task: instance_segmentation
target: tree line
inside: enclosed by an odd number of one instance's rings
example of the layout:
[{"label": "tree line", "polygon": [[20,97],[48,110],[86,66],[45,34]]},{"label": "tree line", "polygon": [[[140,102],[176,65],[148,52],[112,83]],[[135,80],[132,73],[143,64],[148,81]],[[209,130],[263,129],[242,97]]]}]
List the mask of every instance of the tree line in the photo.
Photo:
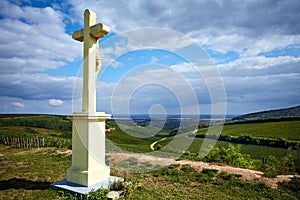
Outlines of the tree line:
[{"label": "tree line", "polygon": [[247,144],[265,146],[280,148],[286,148],[286,149],[290,148],[294,150],[300,149],[300,142],[296,141],[291,141],[284,139],[265,138],[261,137],[255,137],[248,135],[234,136],[221,134],[220,136],[216,135],[198,134],[191,134],[188,136],[199,138],[204,138],[229,142],[237,144]]},{"label": "tree line", "polygon": [[25,126],[30,127],[43,128],[55,130],[59,130],[65,132],[71,132],[72,128],[72,124],[71,121],[67,120],[66,116],[51,116],[46,115],[32,116],[19,117],[12,115],[14,116],[4,118],[0,118],[0,126]]}]

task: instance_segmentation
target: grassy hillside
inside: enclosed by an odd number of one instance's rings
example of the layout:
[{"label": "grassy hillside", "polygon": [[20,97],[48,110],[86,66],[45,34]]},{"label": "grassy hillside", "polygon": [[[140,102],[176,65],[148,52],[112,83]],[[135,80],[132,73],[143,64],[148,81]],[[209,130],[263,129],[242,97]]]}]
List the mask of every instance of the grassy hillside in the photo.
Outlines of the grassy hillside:
[{"label": "grassy hillside", "polygon": [[239,116],[232,119],[233,120],[240,120],[259,119],[265,119],[276,118],[295,117],[300,117],[300,106],[296,106],[296,107],[281,109],[266,111],[252,113]]},{"label": "grassy hillside", "polygon": [[[248,143],[225,140],[218,140],[215,146],[220,148],[228,146],[230,142],[241,143],[241,153],[250,155],[254,159],[258,159],[261,161],[271,154],[277,158],[282,158],[290,154],[296,154],[297,146],[289,144],[300,143],[300,120],[298,121],[286,121],[242,124],[231,124],[225,125],[222,134],[223,136],[237,137],[246,135],[254,138],[254,142],[259,138],[269,138],[271,142],[269,145],[264,143]],[[20,138],[14,146],[17,147],[24,146],[28,148],[28,137],[35,141],[36,136],[44,139],[39,141],[39,146],[43,141],[44,147],[58,147],[71,148],[71,140],[66,138],[71,138],[71,123],[63,116],[37,115],[10,115],[0,117],[0,136],[15,136]],[[194,153],[198,153],[204,139],[200,137],[198,138],[188,137],[189,133],[179,134],[174,141],[174,135],[165,134],[148,137],[151,131],[148,133],[142,131],[148,127],[144,127],[124,124],[123,128],[133,134],[131,135],[127,134],[121,130],[114,122],[109,122],[107,126],[112,129],[106,133],[108,139],[106,142],[106,149],[110,152],[118,152],[124,150],[131,152],[152,152],[150,145],[154,142],[159,140],[163,137],[167,137],[166,139],[157,143],[154,147],[159,148],[168,145],[168,150],[171,154],[180,155],[186,151]],[[207,132],[207,128],[201,128],[197,134],[202,135]]]},{"label": "grassy hillside", "polygon": [[[184,167],[178,167],[170,166],[149,174],[126,174],[112,169],[112,175],[118,175],[131,180],[134,186],[140,185],[131,189],[128,199],[159,199],[163,198],[174,199],[182,199],[186,198],[193,199],[274,199],[300,199],[300,194],[296,186],[281,185],[278,190],[272,189],[259,182],[244,182],[231,175],[224,175],[220,176],[196,172],[188,166]],[[44,148],[31,150],[8,147],[0,144],[0,199],[69,199],[68,195],[49,188],[49,183],[65,178],[65,171],[71,164],[71,156],[57,153],[60,149]],[[0,133],[7,135],[27,136],[32,135],[60,138],[65,142],[66,138],[61,137],[70,137],[72,123],[63,116],[39,115],[0,115]],[[222,134],[234,136],[247,135],[255,137],[261,137],[292,140],[298,142],[300,141],[300,120],[296,121],[288,121],[240,124],[231,124],[224,126]],[[114,123],[108,125],[112,130],[108,132],[106,145],[112,153],[117,150],[112,145],[133,152],[151,152],[150,144],[169,134],[143,138],[130,136],[119,129]],[[277,157],[276,165],[282,165],[281,161],[285,160],[287,155],[299,155],[299,151],[281,148],[242,144],[241,153],[251,155],[251,158],[260,159],[262,165],[267,166],[265,158],[271,155]],[[156,144],[163,146],[169,145],[169,150],[180,150],[180,154],[184,151],[198,153],[204,139],[188,137],[189,133],[177,135],[177,141],[172,135]],[[142,127],[129,126],[125,129],[132,131],[136,134],[143,134]],[[217,141],[216,148],[228,147],[230,143],[223,141]],[[298,161],[299,156],[290,159],[294,165]],[[206,133],[207,128],[199,129],[198,134]],[[192,144],[186,148],[187,142]]]},{"label": "grassy hillside", "polygon": [[[298,121],[292,121],[270,122],[259,123],[237,124],[232,124],[226,125],[223,127],[222,134],[225,135],[237,136],[244,135],[249,135],[255,137],[263,137],[267,138],[284,139],[291,140],[300,141],[300,120]],[[200,133],[206,133],[208,129],[201,129],[197,132]]]},{"label": "grassy hillside", "polygon": [[[293,150],[263,146],[247,144],[241,144],[241,153],[243,154],[250,155],[252,159],[257,159],[261,160],[270,155],[274,156],[277,158],[281,158],[286,156],[292,153],[296,155],[297,151]],[[199,151],[202,146],[204,139],[202,138],[194,138],[191,144],[188,148],[189,149],[185,149],[186,145],[185,142],[191,143],[187,141],[190,138],[182,138],[182,140],[178,139],[177,141],[173,141],[172,145],[170,145],[169,144],[168,149],[178,152],[181,152],[185,150],[190,152],[193,153],[199,153]],[[232,143],[229,142],[221,141],[217,141],[215,146],[220,148],[222,147],[226,147],[230,144]],[[162,146],[168,145],[171,141],[172,141],[172,137],[158,143]],[[210,141],[210,138],[206,140]],[[205,147],[203,150],[205,151]]]},{"label": "grassy hillside", "polygon": [[7,126],[22,126],[40,128],[55,130],[65,132],[71,132],[72,125],[70,121],[65,117],[67,116],[51,115],[35,115],[27,114],[29,115],[21,114],[15,114],[3,115],[4,114],[0,115],[0,127]]},{"label": "grassy hillside", "polygon": [[[232,174],[221,173],[217,174],[218,171],[207,169],[201,172],[196,171],[188,165],[171,165],[154,172],[145,174],[137,174],[125,173],[112,169],[112,175],[121,176],[132,183],[127,190],[127,194],[126,199],[229,199],[299,199],[300,195],[299,191],[299,179],[295,179],[289,183],[284,183],[279,185],[278,189],[273,189],[260,182],[252,181],[245,182]],[[66,178],[66,169],[71,166],[71,156],[67,154],[62,154],[58,152],[59,150],[52,148],[36,150],[23,150],[0,145],[0,199],[22,199],[26,200],[45,199],[80,199],[62,191],[49,188],[50,183]]]}]

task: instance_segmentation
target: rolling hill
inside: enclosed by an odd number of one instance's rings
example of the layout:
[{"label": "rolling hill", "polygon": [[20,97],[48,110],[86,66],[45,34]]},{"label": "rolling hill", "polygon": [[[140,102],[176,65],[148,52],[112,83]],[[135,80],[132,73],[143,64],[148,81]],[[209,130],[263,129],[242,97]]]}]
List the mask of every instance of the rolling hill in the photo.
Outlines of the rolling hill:
[{"label": "rolling hill", "polygon": [[296,106],[296,107],[287,108],[274,110],[257,112],[248,114],[242,115],[232,118],[232,120],[246,120],[261,119],[265,119],[284,118],[291,118],[295,117],[296,118],[300,118],[300,106]]}]

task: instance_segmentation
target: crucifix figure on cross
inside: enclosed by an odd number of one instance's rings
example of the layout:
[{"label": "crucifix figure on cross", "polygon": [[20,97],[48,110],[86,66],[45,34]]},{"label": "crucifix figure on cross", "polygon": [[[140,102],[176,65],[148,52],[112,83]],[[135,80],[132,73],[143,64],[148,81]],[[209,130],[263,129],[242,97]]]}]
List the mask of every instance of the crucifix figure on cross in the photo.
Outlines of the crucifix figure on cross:
[{"label": "crucifix figure on cross", "polygon": [[84,13],[84,28],[80,30],[76,31],[72,34],[72,38],[76,40],[84,43],[83,53],[84,57],[83,85],[82,108],[82,112],[92,114],[96,112],[96,83],[99,72],[101,68],[101,61],[99,51],[98,40],[105,36],[110,30],[109,27],[101,23],[96,24],[96,14],[90,10],[86,9]]}]

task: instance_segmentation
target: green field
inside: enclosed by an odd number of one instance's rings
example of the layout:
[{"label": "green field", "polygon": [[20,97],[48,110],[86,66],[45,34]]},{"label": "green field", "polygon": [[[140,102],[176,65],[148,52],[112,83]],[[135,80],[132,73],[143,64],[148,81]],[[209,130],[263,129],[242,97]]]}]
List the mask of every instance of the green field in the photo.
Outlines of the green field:
[{"label": "green field", "polygon": [[[0,127],[0,133],[11,131],[12,135],[19,135],[20,133],[47,136],[70,137],[70,122],[66,120],[64,116],[34,115],[13,115],[9,116],[3,115],[0,121],[4,126]],[[252,123],[248,124],[237,124],[225,125],[221,134],[235,136],[246,135],[250,135],[254,137],[279,138],[284,138],[290,140],[300,141],[300,121],[283,121],[279,122]],[[112,123],[109,124],[118,128],[107,133],[107,151],[118,151],[118,148],[131,152],[151,152],[150,145],[155,141],[159,140],[164,135],[148,137],[149,133],[143,131],[143,129],[147,130],[147,128],[129,125],[122,125],[126,132],[130,132],[132,135],[125,134],[125,133]],[[169,137],[165,140],[158,143],[164,146],[168,144],[168,147],[177,152],[187,151],[198,153],[204,139],[200,138],[194,138],[194,142],[191,137],[186,137],[187,134],[183,134],[178,136],[174,141],[174,137]],[[243,144],[240,151],[244,154],[249,154],[252,158],[261,159],[269,155],[273,155],[279,158],[295,152],[287,149],[269,147],[265,146],[251,145],[247,145]],[[221,141],[216,142],[217,147],[227,146],[229,142]],[[208,130],[204,128],[199,130],[198,133],[204,133]],[[151,134],[154,130],[148,130]],[[20,126],[26,124],[31,126]]]},{"label": "green field", "polygon": [[7,126],[20,126],[29,127],[42,128],[62,132],[66,134],[71,132],[72,124],[69,120],[66,119],[66,116],[50,115],[25,115],[19,114],[21,115],[15,114],[11,114],[9,115],[0,115],[0,127]]},{"label": "green field", "polygon": [[[204,140],[203,138],[195,138],[187,136],[191,133],[186,133],[174,136],[170,136],[166,133],[148,137],[152,132],[156,132],[155,127],[151,127],[151,131],[148,127],[144,127],[122,124],[123,131],[113,122],[109,122],[108,127],[113,129],[107,132],[106,150],[110,152],[122,152],[127,151],[133,153],[139,153],[152,152],[150,145],[154,142],[159,140],[163,137],[167,137],[166,139],[157,143],[154,147],[165,147],[164,152],[156,155],[164,156],[175,156],[179,157],[183,152],[200,153],[207,152],[207,146],[199,152]],[[47,137],[52,136],[48,140],[47,147],[59,147],[70,148],[70,143],[66,143],[64,139],[56,140],[55,137],[64,138],[70,138],[70,122],[66,120],[63,116],[33,115],[34,116],[3,116],[0,119],[2,126],[0,126],[0,135],[10,135],[13,137]],[[260,137],[277,139],[280,138],[285,138],[289,140],[299,141],[300,125],[300,121],[281,121],[279,122],[272,122],[225,125],[222,134],[234,136],[247,135],[254,137]],[[241,153],[249,155],[254,159],[262,160],[271,155],[279,159],[291,154],[292,155],[298,154],[299,150],[293,150],[285,148],[278,148],[267,146],[248,144],[241,144]],[[206,139],[207,142],[220,148],[227,147],[230,143],[225,141]],[[198,133],[205,133],[207,129],[203,128],[198,131]],[[125,134],[129,132],[131,134]]]},{"label": "green field", "polygon": [[[300,121],[283,121],[281,122],[271,122],[259,123],[239,124],[225,125],[223,128],[222,134],[235,136],[246,135],[250,135],[254,137],[258,137],[273,138],[280,139],[278,138],[290,140],[300,141]],[[200,132],[204,132],[206,130],[200,130]]]},{"label": "green field", "polygon": [[[160,199],[164,197],[171,199],[180,199],[184,198],[197,199],[286,199],[299,199],[299,191],[289,191],[283,186],[276,191],[258,182],[250,182],[246,183],[231,177],[230,179],[219,177],[207,177],[192,170],[188,171],[164,168],[159,171],[147,174],[126,174],[126,178],[131,180],[134,185],[143,185],[138,189],[133,186],[127,199]],[[66,170],[71,164],[71,156],[56,153],[62,149],[51,148],[29,149],[17,149],[0,144],[0,199],[74,199],[73,196],[49,188],[49,183],[64,179]],[[169,135],[167,133],[148,137],[155,129],[145,132],[143,127],[128,125],[123,126],[131,135],[124,133],[116,124],[110,123],[108,127],[115,128],[107,132],[106,150],[110,152],[128,151],[133,153],[146,152],[152,152],[150,146],[154,141],[162,140],[156,144],[162,147],[166,146],[167,151],[179,156],[184,152],[198,153],[205,139],[189,137],[192,132],[169,137],[164,140],[160,139]],[[47,116],[43,115],[25,116],[14,116],[0,116],[0,135],[15,137],[37,137],[54,138],[54,147],[59,141],[70,140],[70,122],[62,116]],[[254,137],[279,138],[284,138],[289,140],[300,141],[300,121],[283,121],[279,122],[252,123],[248,124],[233,124],[224,126],[222,134],[231,136],[250,135]],[[281,148],[276,148],[264,146],[242,144],[240,152],[249,155],[254,159],[262,160],[271,155],[275,156],[277,160],[284,159],[289,155],[299,155],[299,151]],[[220,148],[229,146],[229,142],[206,139],[206,141]],[[112,175],[124,176],[123,172],[112,169]],[[207,129],[201,129],[199,133],[205,133]]]},{"label": "green field", "polygon": [[[296,154],[298,151],[280,148],[276,148],[263,146],[253,145],[249,145],[241,144],[241,153],[251,155],[252,158],[256,159],[260,159],[260,160],[270,155],[272,155],[278,158],[280,158],[286,156],[290,154]],[[169,147],[175,151],[180,152],[185,150],[186,144],[191,142],[187,140],[192,140],[191,138],[186,138],[182,137],[177,140],[178,141],[173,141],[173,145]],[[193,153],[199,153],[199,151],[203,143],[204,138],[194,138],[191,144],[187,150]],[[207,139],[207,141],[213,144],[214,142],[216,147],[226,147],[231,143],[222,141],[218,141]],[[159,143],[163,146],[165,146],[169,144],[172,139],[173,138],[169,138],[165,140],[160,142]],[[204,153],[206,148],[204,148]]]},{"label": "green field", "polygon": [[9,131],[16,132],[29,133],[42,135],[47,136],[55,136],[62,137],[64,136],[63,131],[57,130],[55,130],[43,128],[30,127],[24,126],[2,126],[4,127],[0,127],[0,132],[3,131]]},{"label": "green field", "polygon": [[158,137],[151,137],[147,138],[139,137],[135,137],[133,136],[137,134],[133,132],[133,135],[125,134],[122,130],[118,129],[117,130],[113,130],[106,133],[107,139],[108,139],[107,143],[107,148],[110,152],[111,151],[110,147],[111,145],[109,144],[112,144],[124,150],[131,152],[148,152],[152,151],[150,147],[151,143],[155,141],[161,139]]}]

